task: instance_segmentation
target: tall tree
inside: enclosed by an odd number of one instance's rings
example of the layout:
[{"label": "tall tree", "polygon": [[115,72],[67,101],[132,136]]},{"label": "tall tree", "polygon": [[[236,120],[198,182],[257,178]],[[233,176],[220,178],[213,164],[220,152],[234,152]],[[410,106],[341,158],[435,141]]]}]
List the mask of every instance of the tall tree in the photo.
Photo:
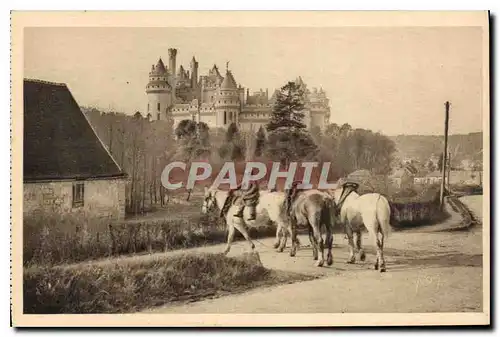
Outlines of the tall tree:
[{"label": "tall tree", "polygon": [[266,126],[269,134],[268,139],[267,154],[271,159],[279,161],[286,164],[292,161],[315,158],[318,152],[318,149],[304,123],[305,95],[303,87],[294,82],[287,82],[277,93],[271,117],[269,122]]},{"label": "tall tree", "polygon": [[298,130],[303,130],[307,128],[303,121],[305,116],[304,111],[304,92],[301,86],[300,86],[294,82],[289,82],[281,88],[277,93],[275,102],[273,108],[273,112],[270,120],[266,127],[269,133],[283,128],[290,128]]}]

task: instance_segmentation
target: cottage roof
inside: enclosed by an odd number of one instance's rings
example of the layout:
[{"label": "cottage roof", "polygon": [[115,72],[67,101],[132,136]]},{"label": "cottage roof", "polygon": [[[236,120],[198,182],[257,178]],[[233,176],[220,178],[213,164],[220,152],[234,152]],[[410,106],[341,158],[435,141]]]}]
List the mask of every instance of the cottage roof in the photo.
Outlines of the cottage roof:
[{"label": "cottage roof", "polygon": [[429,173],[430,172],[424,169],[422,169],[418,171],[415,175],[415,177],[419,178],[426,177]]},{"label": "cottage roof", "polygon": [[425,176],[428,177],[442,177],[442,172],[438,171],[434,171],[429,173]]},{"label": "cottage roof", "polygon": [[23,165],[24,181],[117,177],[121,177],[125,175],[97,136],[66,85],[36,80],[30,80],[24,79],[24,146],[23,150],[24,160]]},{"label": "cottage roof", "polygon": [[416,167],[414,165],[410,164],[406,164],[404,167],[410,174],[414,175],[418,173],[418,171]]}]

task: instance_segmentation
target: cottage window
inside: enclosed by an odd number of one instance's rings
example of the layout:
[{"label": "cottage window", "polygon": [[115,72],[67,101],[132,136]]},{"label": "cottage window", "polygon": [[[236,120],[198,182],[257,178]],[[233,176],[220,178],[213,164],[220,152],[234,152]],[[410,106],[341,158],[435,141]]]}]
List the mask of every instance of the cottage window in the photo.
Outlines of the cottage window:
[{"label": "cottage window", "polygon": [[160,103],[157,103],[157,110],[160,111]]},{"label": "cottage window", "polygon": [[80,207],[84,206],[84,183],[74,183],[72,192],[73,196],[73,200],[72,204],[73,208]]},{"label": "cottage window", "polygon": [[227,124],[227,115],[225,110],[224,113],[224,125]]}]

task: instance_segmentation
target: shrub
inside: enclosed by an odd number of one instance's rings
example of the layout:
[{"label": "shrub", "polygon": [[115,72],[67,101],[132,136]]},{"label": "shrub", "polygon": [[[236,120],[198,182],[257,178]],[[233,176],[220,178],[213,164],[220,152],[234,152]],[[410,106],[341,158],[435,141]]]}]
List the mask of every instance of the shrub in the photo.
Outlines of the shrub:
[{"label": "shrub", "polygon": [[270,271],[264,268],[259,260],[229,258],[219,254],[202,254],[200,255],[181,255],[168,258],[151,258],[146,260],[96,265],[91,264],[75,267],[30,268],[24,270],[24,313],[29,314],[84,313],[106,313],[129,312],[187,298],[207,296],[218,292],[238,289],[270,278]]},{"label": "shrub", "polygon": [[[73,216],[63,216],[51,214],[38,214],[24,219],[23,259],[24,265],[51,265],[75,262],[126,254],[159,252],[183,248],[226,242],[227,238],[227,230],[224,220],[219,218],[217,213],[192,216],[188,219],[183,218],[167,220],[128,222],[113,222],[103,219],[89,219]],[[271,226],[265,220],[260,220],[257,226],[248,229],[252,238],[256,238],[275,235],[275,227]],[[243,238],[239,232],[234,239],[239,240]]]}]

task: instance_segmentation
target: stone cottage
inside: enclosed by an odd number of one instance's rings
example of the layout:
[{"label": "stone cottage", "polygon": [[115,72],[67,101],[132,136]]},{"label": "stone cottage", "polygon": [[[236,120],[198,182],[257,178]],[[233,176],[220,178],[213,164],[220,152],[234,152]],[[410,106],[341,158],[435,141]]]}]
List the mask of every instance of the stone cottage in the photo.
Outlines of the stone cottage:
[{"label": "stone cottage", "polygon": [[36,210],[52,213],[81,215],[83,217],[97,217],[120,219],[125,216],[125,189],[126,175],[112,157],[94,131],[66,85],[36,80],[24,79],[24,108],[23,187],[24,191],[23,210],[24,216],[30,215]]}]

